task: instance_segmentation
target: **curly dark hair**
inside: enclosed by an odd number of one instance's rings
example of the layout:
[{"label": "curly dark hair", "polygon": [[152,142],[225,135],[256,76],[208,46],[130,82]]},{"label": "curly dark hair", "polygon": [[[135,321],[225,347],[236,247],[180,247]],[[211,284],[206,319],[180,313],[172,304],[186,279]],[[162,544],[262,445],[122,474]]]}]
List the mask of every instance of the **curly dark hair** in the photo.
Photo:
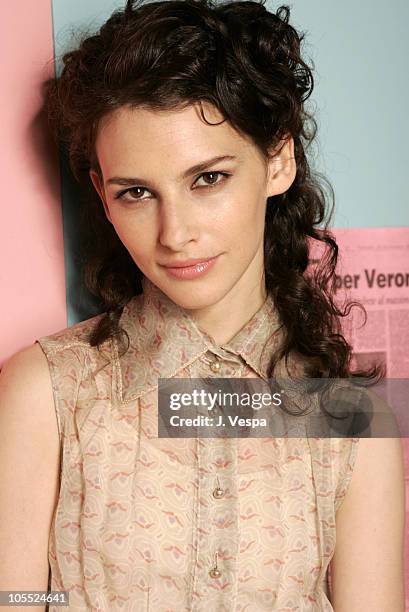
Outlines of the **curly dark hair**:
[{"label": "curly dark hair", "polygon": [[[90,167],[101,173],[94,145],[99,122],[107,114],[124,105],[137,106],[153,110],[175,110],[206,101],[214,105],[238,132],[251,138],[266,160],[269,151],[291,134],[297,169],[295,179],[286,192],[269,198],[266,213],[264,245],[266,291],[274,299],[284,330],[282,344],[270,363],[269,372],[271,377],[278,361],[294,352],[307,358],[306,377],[327,378],[363,377],[375,384],[383,374],[378,363],[368,370],[351,370],[352,348],[342,334],[340,318],[347,316],[354,304],[367,313],[359,301],[347,302],[342,310],[334,301],[338,245],[328,229],[334,207],[334,191],[327,179],[311,169],[305,153],[317,132],[317,122],[304,106],[314,87],[312,69],[301,56],[301,43],[305,36],[289,24],[290,8],[284,4],[274,13],[267,10],[262,0],[221,3],[211,0],[170,0],[146,3],[128,0],[124,8],[114,12],[95,35],[85,35],[75,49],[64,53],[62,74],[43,83],[45,110],[52,133],[82,190],[82,224],[88,231],[83,246],[83,281],[90,292],[99,299],[105,313],[89,338],[91,346],[98,346],[107,339],[127,333],[118,324],[123,307],[133,295],[142,293],[141,273],[108,220],[89,176]],[[310,266],[310,247],[313,240],[320,242],[324,253],[316,266]],[[324,182],[328,187],[333,206],[328,213]]]}]

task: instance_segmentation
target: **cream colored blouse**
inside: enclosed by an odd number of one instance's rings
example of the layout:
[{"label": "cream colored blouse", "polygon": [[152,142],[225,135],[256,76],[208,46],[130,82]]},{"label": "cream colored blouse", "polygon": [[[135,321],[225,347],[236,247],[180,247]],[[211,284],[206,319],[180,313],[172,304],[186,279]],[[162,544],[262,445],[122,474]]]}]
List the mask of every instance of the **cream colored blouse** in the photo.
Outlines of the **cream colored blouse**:
[{"label": "cream colored blouse", "polygon": [[[326,573],[336,545],[335,514],[344,497],[353,471],[359,438],[157,438],[157,409],[158,378],[241,377],[266,377],[267,366],[280,338],[278,319],[270,298],[229,343],[219,347],[185,312],[144,277],[143,294],[133,297],[124,308],[119,324],[127,330],[132,344],[121,358],[115,340],[107,340],[99,351],[87,343],[87,335],[102,314],[38,340],[48,360],[61,442],[61,484],[49,538],[50,589],[69,591],[70,611],[197,612],[332,611]],[[60,607],[49,606],[51,611],[60,612]]]}]

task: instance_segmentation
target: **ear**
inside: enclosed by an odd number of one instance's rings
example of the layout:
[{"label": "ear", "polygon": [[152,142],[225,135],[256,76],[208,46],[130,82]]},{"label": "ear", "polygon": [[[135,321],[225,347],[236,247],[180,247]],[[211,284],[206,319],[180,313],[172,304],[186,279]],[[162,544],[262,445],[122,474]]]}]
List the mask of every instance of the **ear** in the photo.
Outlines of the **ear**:
[{"label": "ear", "polygon": [[267,197],[283,193],[289,189],[295,178],[297,169],[294,154],[294,142],[293,137],[289,136],[283,139],[272,151],[268,163]]},{"label": "ear", "polygon": [[89,171],[89,175],[92,182],[102,202],[108,220],[112,223],[108,206],[107,205],[105,197],[105,193],[102,185],[101,184],[100,176],[92,167]]}]

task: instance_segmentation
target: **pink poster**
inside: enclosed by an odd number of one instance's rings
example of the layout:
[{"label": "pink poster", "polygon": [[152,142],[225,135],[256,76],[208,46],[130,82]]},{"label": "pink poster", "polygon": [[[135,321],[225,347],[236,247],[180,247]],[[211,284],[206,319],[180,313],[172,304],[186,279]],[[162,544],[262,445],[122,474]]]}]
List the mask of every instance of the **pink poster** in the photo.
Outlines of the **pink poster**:
[{"label": "pink poster", "polygon": [[[358,228],[333,230],[339,249],[336,282],[338,302],[342,305],[346,299],[359,301],[367,310],[367,320],[365,324],[363,312],[356,307],[352,308],[349,316],[342,319],[344,334],[354,349],[353,367],[369,367],[374,361],[380,361],[386,364],[386,379],[409,379],[409,228]],[[409,438],[402,437],[405,460],[406,492],[405,575],[407,586],[409,582]],[[314,244],[311,255],[312,264],[318,261],[321,247]],[[409,600],[405,606],[409,610]]]}]

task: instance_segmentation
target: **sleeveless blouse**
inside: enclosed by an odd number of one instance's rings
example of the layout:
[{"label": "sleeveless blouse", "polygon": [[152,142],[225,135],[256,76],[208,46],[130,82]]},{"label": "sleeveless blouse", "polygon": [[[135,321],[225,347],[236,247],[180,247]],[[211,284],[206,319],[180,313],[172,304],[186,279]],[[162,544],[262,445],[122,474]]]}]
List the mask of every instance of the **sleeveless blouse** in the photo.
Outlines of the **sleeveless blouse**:
[{"label": "sleeveless blouse", "polygon": [[[134,296],[123,308],[119,324],[128,333],[131,345],[123,355],[115,338],[109,339],[98,348],[89,346],[88,336],[103,313],[38,340],[49,366],[61,447],[60,488],[50,530],[48,549],[51,590],[69,592],[69,611],[190,612],[332,611],[327,573],[336,543],[335,516],[348,488],[354,466],[359,438],[266,437],[262,438],[158,438],[158,378],[254,377],[266,380],[267,366],[279,343],[281,326],[270,297],[231,341],[219,347],[185,312],[144,276],[142,294]],[[60,607],[50,605],[49,610],[58,612]]]}]

